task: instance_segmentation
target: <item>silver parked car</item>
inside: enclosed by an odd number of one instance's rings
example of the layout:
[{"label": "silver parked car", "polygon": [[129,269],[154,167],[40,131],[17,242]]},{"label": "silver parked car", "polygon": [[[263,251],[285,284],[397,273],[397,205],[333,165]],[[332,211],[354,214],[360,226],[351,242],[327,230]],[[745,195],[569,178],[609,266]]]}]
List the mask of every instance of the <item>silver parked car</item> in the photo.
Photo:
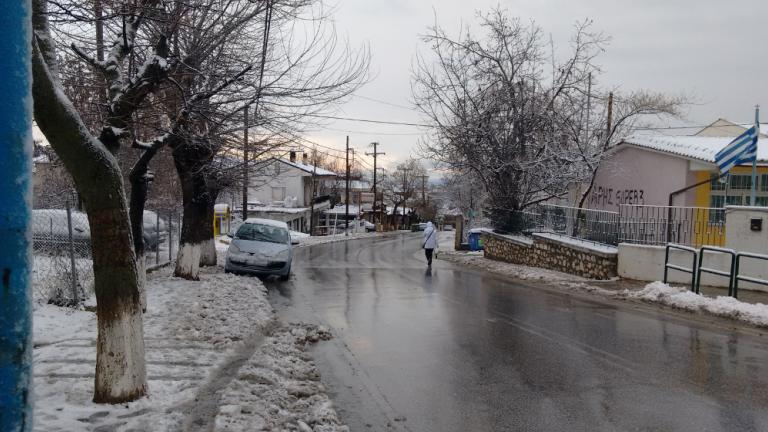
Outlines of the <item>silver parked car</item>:
[{"label": "silver parked car", "polygon": [[227,252],[224,272],[253,274],[259,276],[277,275],[282,280],[289,280],[292,260],[292,244],[298,244],[292,241],[287,224],[283,222],[265,219],[249,218],[238,228],[234,235]]}]

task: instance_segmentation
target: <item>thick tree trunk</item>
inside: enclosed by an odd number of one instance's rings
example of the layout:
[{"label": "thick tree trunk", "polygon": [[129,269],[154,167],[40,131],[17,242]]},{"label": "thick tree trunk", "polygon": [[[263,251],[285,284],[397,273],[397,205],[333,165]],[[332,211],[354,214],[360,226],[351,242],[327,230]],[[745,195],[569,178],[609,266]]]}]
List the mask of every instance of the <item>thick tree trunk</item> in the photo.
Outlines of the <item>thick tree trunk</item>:
[{"label": "thick tree trunk", "polygon": [[121,192],[115,205],[94,209],[88,199],[90,194],[84,194],[90,223],[97,302],[98,335],[94,403],[118,403],[134,400],[146,394],[146,373],[144,359],[144,346],[141,302],[136,261],[132,248],[130,227],[120,174],[118,170],[111,182]]},{"label": "thick tree trunk", "polygon": [[[36,42],[33,47],[33,93],[35,120],[73,178],[85,205],[90,224],[98,327],[94,402],[119,403],[134,400],[146,394],[146,377],[142,319],[136,263],[121,172],[117,162],[100,141],[91,136],[77,113],[63,94],[49,70],[40,47]],[[43,0],[35,0],[35,30],[41,33],[40,42],[47,36],[47,25],[44,21],[44,7]]]},{"label": "thick tree trunk", "polygon": [[202,250],[205,243],[213,237],[207,228],[208,222],[207,214],[209,198],[203,171],[205,154],[193,151],[191,146],[187,143],[174,148],[173,154],[182,189],[183,213],[179,247],[174,275],[180,277],[191,280],[199,280],[199,272]]},{"label": "thick tree trunk", "polygon": [[148,192],[148,183],[144,177],[145,173],[135,173],[133,169],[129,177],[131,183],[130,204],[129,215],[134,248],[136,256],[139,281],[140,304],[143,312],[146,312],[147,305],[146,294],[146,246],[144,242],[143,231],[143,214]]},{"label": "thick tree trunk", "polygon": [[[165,140],[160,140],[152,143],[150,147],[143,152],[139,159],[132,168],[128,176],[131,183],[130,204],[130,220],[134,249],[136,254],[139,279],[139,288],[142,311],[146,312],[147,307],[146,290],[146,245],[144,241],[143,222],[143,215],[149,190],[149,182],[152,178],[148,171],[149,162],[156,154],[159,149],[166,144]],[[159,248],[159,238],[157,245]]]}]

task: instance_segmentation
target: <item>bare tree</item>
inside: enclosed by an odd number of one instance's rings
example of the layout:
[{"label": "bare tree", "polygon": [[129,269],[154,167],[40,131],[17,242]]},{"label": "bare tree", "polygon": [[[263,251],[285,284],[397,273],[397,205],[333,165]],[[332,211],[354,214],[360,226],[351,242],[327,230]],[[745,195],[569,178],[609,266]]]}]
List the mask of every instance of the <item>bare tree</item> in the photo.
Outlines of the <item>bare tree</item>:
[{"label": "bare tree", "polygon": [[413,75],[413,93],[417,107],[434,127],[430,137],[421,143],[422,153],[455,171],[470,173],[482,183],[488,195],[486,210],[498,228],[515,229],[517,211],[538,203],[565,195],[569,184],[589,181],[605,152],[620,131],[625,131],[632,119],[642,115],[676,114],[682,100],[642,92],[627,98],[626,108],[611,127],[611,133],[599,133],[607,130],[605,116],[589,113],[601,105],[592,103],[592,79],[601,71],[594,61],[609,40],[606,36],[592,31],[590,21],[576,23],[567,58],[556,60],[553,46],[547,48],[541,28],[533,23],[527,24],[498,8],[479,17],[482,31],[478,36],[468,31],[455,38],[436,25],[422,38],[431,48],[431,57],[418,56]]},{"label": "bare tree", "polygon": [[[210,186],[221,179],[216,170],[217,156],[223,153],[242,154],[244,125],[250,123],[249,136],[254,138],[247,149],[251,158],[279,149],[313,122],[309,116],[327,109],[347,96],[364,82],[368,63],[368,51],[352,52],[347,45],[341,45],[329,25],[329,20],[319,0],[274,0],[259,2],[244,0],[187,0],[184,7],[172,13],[171,22],[179,23],[171,38],[171,58],[175,59],[167,88],[168,100],[161,106],[167,117],[174,119],[172,131],[158,138],[171,148],[182,189],[184,215],[175,275],[196,280],[201,258],[208,263],[215,254],[207,211],[213,207],[215,196]],[[255,112],[246,124],[245,108],[252,106]]]},{"label": "bare tree", "polygon": [[147,13],[151,12],[155,1],[144,0],[123,8],[123,12],[115,18],[121,22],[105,59],[99,61],[72,43],[73,52],[103,74],[108,87],[106,116],[97,134],[92,133],[61,88],[56,58],[58,53],[48,25],[47,0],[34,0],[33,5],[33,78],[34,113],[36,121],[69,172],[84,203],[90,223],[98,323],[97,351],[94,402],[116,403],[133,400],[146,394],[146,376],[141,308],[141,295],[121,171],[115,156],[121,141],[129,135],[128,127],[132,114],[157,83],[156,77],[164,72],[166,65],[157,57],[150,55],[140,68],[135,69],[126,64],[135,47],[135,37]]},{"label": "bare tree", "polygon": [[[426,171],[419,161],[413,158],[409,158],[408,160],[398,165],[394,171],[386,175],[382,178],[382,187],[386,200],[390,202],[393,206],[392,223],[397,226],[401,223],[407,225],[406,221],[408,201],[416,198],[416,193],[421,184],[421,177],[426,174]],[[398,217],[397,208],[401,208],[403,213],[402,218]]]}]

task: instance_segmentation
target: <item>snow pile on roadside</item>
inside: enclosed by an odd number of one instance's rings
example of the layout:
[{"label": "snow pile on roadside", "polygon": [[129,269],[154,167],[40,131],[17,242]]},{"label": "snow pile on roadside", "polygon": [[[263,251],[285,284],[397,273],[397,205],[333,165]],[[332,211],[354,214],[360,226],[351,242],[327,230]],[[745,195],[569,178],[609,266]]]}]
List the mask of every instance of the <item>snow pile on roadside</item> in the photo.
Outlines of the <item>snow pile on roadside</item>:
[{"label": "snow pile on roadside", "polygon": [[720,296],[712,298],[696,294],[684,288],[673,287],[658,281],[649,284],[639,291],[625,291],[621,293],[628,298],[637,299],[649,302],[659,303],[686,310],[697,312],[706,312],[723,317],[747,322],[757,326],[768,327],[768,305],[759,303],[753,304],[742,302],[732,297]]},{"label": "snow pile on roadside", "polygon": [[[304,344],[327,337],[327,333],[296,324],[281,327],[268,300],[265,287],[258,279],[224,274],[219,267],[202,270],[199,283],[171,277],[168,268],[148,279],[148,309],[144,319],[149,396],[135,402],[117,405],[100,405],[92,403],[95,360],[95,315],[91,312],[41,305],[35,307],[34,383],[36,396],[35,431],[47,432],[85,430],[124,431],[176,431],[189,424],[200,430],[211,430],[226,418],[229,431],[251,431],[256,419],[264,419],[266,425],[293,425],[294,431],[302,426],[299,421],[317,426],[318,431],[344,430],[319,382],[316,370],[304,351]],[[264,399],[263,411],[255,402],[235,413],[232,406],[245,397]],[[271,380],[251,379],[269,371]]]},{"label": "snow pile on roadside", "polygon": [[156,301],[149,304],[149,312],[145,321],[145,337],[165,337],[190,339],[211,344],[215,349],[223,349],[231,347],[233,343],[243,341],[255,332],[263,332],[274,318],[273,310],[267,298],[267,290],[259,279],[220,273],[200,273],[201,281],[197,283],[169,276],[162,276],[154,280],[148,289],[149,295],[156,294]]},{"label": "snow pile on roadside", "polygon": [[437,258],[463,265],[467,265],[479,268],[493,273],[525,280],[540,280],[553,281],[586,282],[588,279],[566,273],[540,268],[503,262],[484,258],[483,252],[479,251],[475,252],[456,252],[439,250]]},{"label": "snow pile on roadside", "polygon": [[336,412],[320,381],[319,373],[306,350],[309,344],[329,339],[330,335],[325,328],[295,323],[277,329],[265,340],[255,354],[240,369],[238,375],[223,392],[220,408],[216,418],[214,431],[237,430],[285,430],[339,432],[349,431],[348,427],[343,425]]}]

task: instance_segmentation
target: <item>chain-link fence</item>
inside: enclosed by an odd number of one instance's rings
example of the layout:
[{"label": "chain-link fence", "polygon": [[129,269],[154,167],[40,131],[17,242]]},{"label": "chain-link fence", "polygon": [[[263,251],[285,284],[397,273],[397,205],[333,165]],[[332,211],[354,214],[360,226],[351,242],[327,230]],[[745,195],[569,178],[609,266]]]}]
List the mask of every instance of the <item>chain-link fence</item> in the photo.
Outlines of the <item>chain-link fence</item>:
[{"label": "chain-link fence", "polygon": [[554,205],[542,204],[528,208],[524,211],[514,211],[513,215],[517,233],[529,234],[536,232],[553,233],[602,244],[617,245],[619,235],[618,212],[596,210]]},{"label": "chain-link fence", "polygon": [[[92,261],[90,227],[86,214],[72,208],[71,201],[66,201],[64,209],[35,209],[32,213],[33,259],[32,279],[35,299],[59,305],[74,305],[81,302],[93,293],[93,265]],[[144,213],[143,224],[146,253],[145,258],[148,269],[174,260],[178,245],[180,218],[176,213],[148,211]]]}]

